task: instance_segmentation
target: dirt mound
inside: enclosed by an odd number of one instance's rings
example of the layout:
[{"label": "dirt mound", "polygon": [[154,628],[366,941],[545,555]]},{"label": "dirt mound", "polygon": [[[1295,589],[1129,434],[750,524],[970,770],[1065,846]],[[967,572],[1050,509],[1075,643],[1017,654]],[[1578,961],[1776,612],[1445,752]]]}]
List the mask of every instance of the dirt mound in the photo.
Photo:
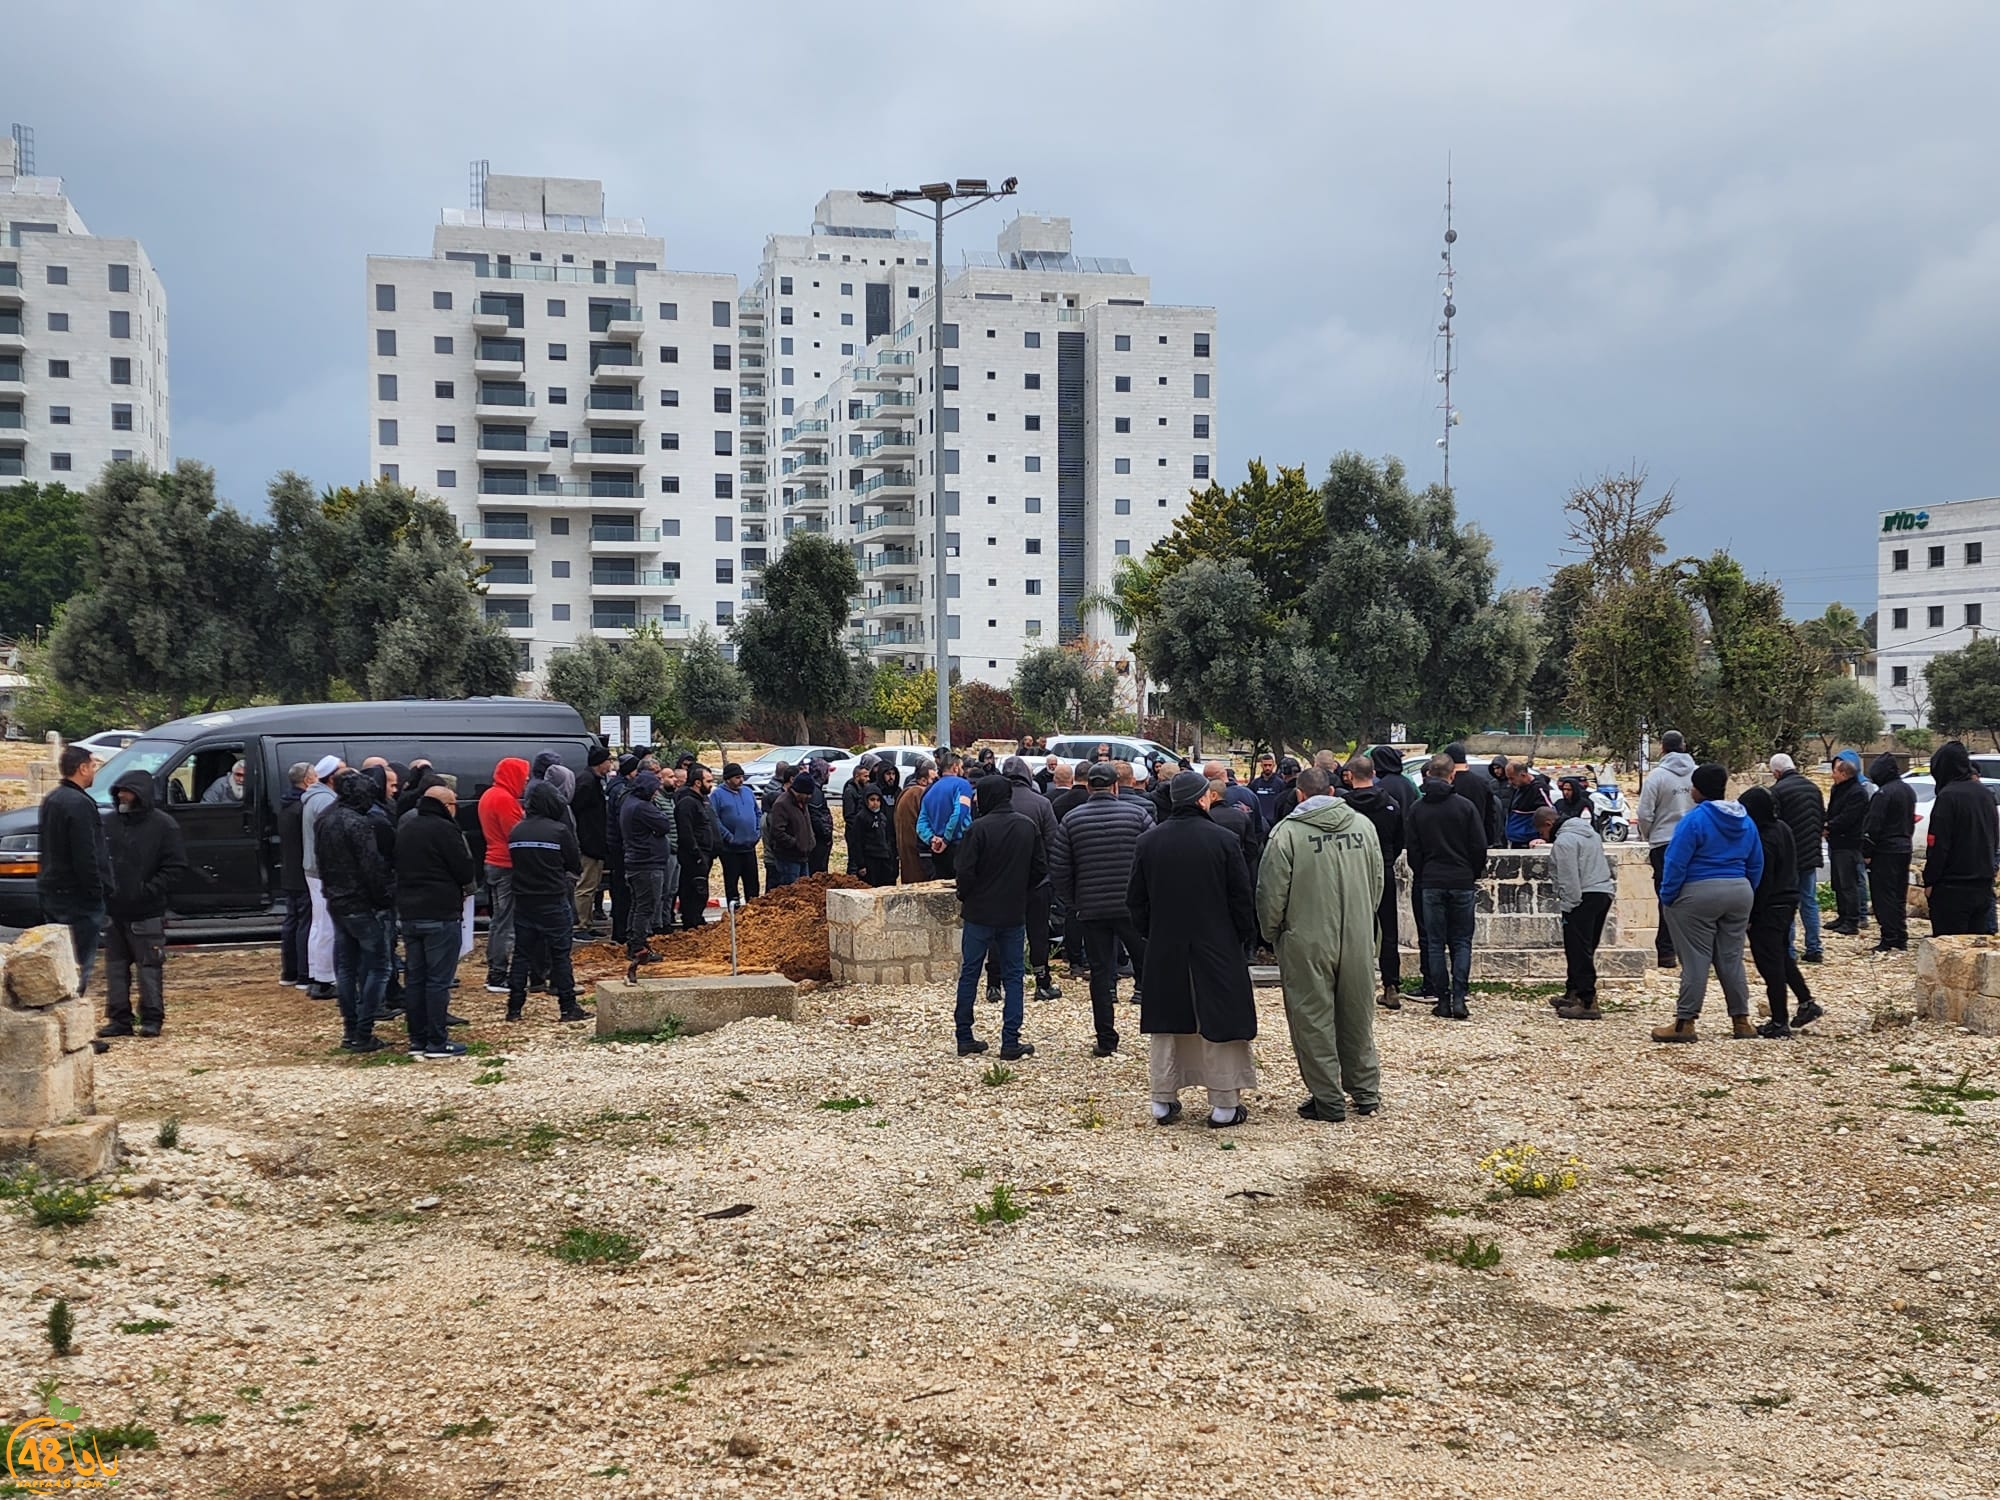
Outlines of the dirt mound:
[{"label": "dirt mound", "polygon": [[[868,882],[845,874],[831,872],[810,877],[757,898],[737,912],[737,965],[740,972],[778,972],[793,980],[827,981],[832,978],[825,895],[828,890],[866,888]],[[699,931],[654,937],[653,949],[665,955],[665,962],[642,967],[644,975],[679,977],[730,972],[730,931],[726,916]],[[622,948],[610,942],[578,945],[572,959],[579,983],[621,976],[628,965]]]}]

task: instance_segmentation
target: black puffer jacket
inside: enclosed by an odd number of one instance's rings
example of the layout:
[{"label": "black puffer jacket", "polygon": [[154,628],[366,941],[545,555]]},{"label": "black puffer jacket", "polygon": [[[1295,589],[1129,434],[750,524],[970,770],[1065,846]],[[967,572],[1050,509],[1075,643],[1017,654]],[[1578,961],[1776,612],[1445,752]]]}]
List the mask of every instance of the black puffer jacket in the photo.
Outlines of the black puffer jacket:
[{"label": "black puffer jacket", "polygon": [[1763,853],[1763,873],[1753,893],[1751,917],[1789,923],[1799,906],[1799,882],[1796,875],[1796,846],[1789,826],[1778,817],[1774,798],[1768,788],[1753,786],[1744,791],[1739,801],[1760,835]]},{"label": "black puffer jacket", "polygon": [[722,849],[719,826],[707,796],[686,785],[675,797],[675,811],[680,859],[684,865],[706,870]]},{"label": "black puffer jacket", "polygon": [[154,787],[150,774],[135,770],[122,774],[114,784],[114,808],[119,791],[132,793],[137,801],[130,811],[114,811],[106,832],[112,875],[106,906],[109,917],[129,922],[165,916],[169,892],[180,885],[190,871],[178,822],[153,805]]},{"label": "black puffer jacket", "polygon": [[335,806],[321,815],[314,826],[314,841],[323,893],[330,912],[336,915],[360,915],[387,912],[394,902],[392,869],[382,850],[371,811],[376,806],[374,786],[366,778],[352,771],[340,774],[335,783]]},{"label": "black puffer jacket", "polygon": [[607,857],[609,828],[605,779],[594,769],[587,769],[577,775],[575,788],[570,805],[580,850],[584,857],[603,860]]},{"label": "black puffer jacket", "polygon": [[304,894],[308,889],[304,875],[303,812],[303,789],[289,786],[283,796],[278,817],[280,852],[280,889],[290,894]]},{"label": "black puffer jacket", "polygon": [[1054,891],[1066,911],[1085,921],[1108,921],[1129,917],[1128,894],[1138,839],[1154,822],[1145,806],[1108,792],[1090,797],[1060,820],[1049,846],[1049,872]]},{"label": "black puffer jacket", "polygon": [[403,920],[451,920],[462,916],[464,895],[479,878],[480,868],[453,816],[442,801],[421,795],[413,808],[399,821],[396,857],[396,907]]},{"label": "black puffer jacket", "polygon": [[[1352,787],[1340,794],[1340,798],[1374,827],[1382,853],[1385,871],[1391,870],[1402,851],[1404,839],[1403,811],[1385,784],[1377,783],[1362,787]],[[1404,781],[1399,773],[1395,780]]]},{"label": "black puffer jacket", "polygon": [[1862,848],[1869,855],[1909,855],[1912,851],[1916,806],[1914,791],[1902,777],[1893,756],[1885,754],[1869,765],[1869,777],[1878,787],[1875,797],[1869,799],[1863,826]]},{"label": "black puffer jacket", "polygon": [[1778,815],[1792,831],[1796,855],[1796,868],[1801,875],[1818,869],[1821,864],[1822,840],[1827,814],[1825,801],[1818,787],[1799,772],[1791,771],[1779,776],[1770,788]]},{"label": "black puffer jacket", "polygon": [[1930,764],[1938,790],[1927,829],[1927,857],[1921,882],[1927,888],[1991,885],[1995,875],[1996,849],[1996,813],[1994,800],[1987,787],[1974,777],[1967,749],[1956,740],[1939,747]]}]

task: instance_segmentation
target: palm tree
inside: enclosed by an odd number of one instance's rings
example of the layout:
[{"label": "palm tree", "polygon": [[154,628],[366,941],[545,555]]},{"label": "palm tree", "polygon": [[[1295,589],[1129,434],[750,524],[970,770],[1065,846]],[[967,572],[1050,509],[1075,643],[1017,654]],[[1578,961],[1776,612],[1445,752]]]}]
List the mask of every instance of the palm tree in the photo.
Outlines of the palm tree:
[{"label": "palm tree", "polygon": [[[1128,634],[1134,631],[1146,605],[1161,580],[1161,567],[1148,556],[1139,558],[1119,557],[1106,590],[1088,592],[1077,601],[1079,621],[1093,615],[1103,615],[1114,633]],[[1146,681],[1142,663],[1134,652],[1133,671],[1138,717],[1144,718],[1146,709]]]}]

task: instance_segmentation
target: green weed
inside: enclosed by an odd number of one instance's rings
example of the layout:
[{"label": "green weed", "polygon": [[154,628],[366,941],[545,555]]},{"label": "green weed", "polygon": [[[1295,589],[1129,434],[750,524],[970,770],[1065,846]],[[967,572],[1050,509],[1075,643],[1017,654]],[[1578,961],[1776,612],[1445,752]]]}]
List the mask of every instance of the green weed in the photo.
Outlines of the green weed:
[{"label": "green weed", "polygon": [[617,1232],[574,1227],[567,1230],[550,1248],[550,1253],[562,1260],[577,1264],[627,1264],[637,1260],[642,1247],[629,1236]]},{"label": "green weed", "polygon": [[1885,1384],[1885,1390],[1892,1395],[1914,1394],[1932,1397],[1939,1395],[1939,1388],[1909,1371],[1901,1371],[1889,1379]]},{"label": "green weed", "polygon": [[1602,1316],[1609,1316],[1624,1310],[1623,1305],[1607,1302],[1596,1302],[1583,1306],[1580,1310],[1584,1312]]},{"label": "green weed", "polygon": [[78,1255],[70,1258],[68,1264],[74,1268],[94,1270],[116,1267],[119,1263],[115,1256]]},{"label": "green weed", "polygon": [[79,1449],[92,1447],[99,1458],[108,1459],[125,1450],[151,1450],[157,1448],[157,1433],[133,1421],[107,1427],[78,1428],[74,1434],[74,1446]]},{"label": "green weed", "polygon": [[1002,1063],[996,1062],[989,1065],[980,1076],[980,1082],[989,1087],[1000,1087],[1012,1081],[1017,1077],[1016,1072]]},{"label": "green weed", "polygon": [[171,1320],[150,1318],[137,1321],[120,1323],[116,1325],[119,1332],[129,1335],[150,1335],[166,1331],[175,1325]]},{"label": "green weed", "polygon": [[170,1116],[160,1122],[156,1134],[156,1145],[162,1149],[176,1149],[179,1145],[181,1122],[177,1116]]},{"label": "green weed", "polygon": [[179,1418],[182,1425],[201,1426],[215,1426],[222,1425],[226,1419],[224,1414],[216,1413],[200,1413]]},{"label": "green weed", "polygon": [[68,1356],[73,1350],[74,1317],[66,1298],[57,1297],[50,1305],[45,1324],[45,1334],[52,1353],[58,1356]]},{"label": "green weed", "polygon": [[1618,1256],[1622,1248],[1621,1242],[1608,1239],[1599,1239],[1593,1231],[1580,1231],[1573,1235],[1569,1244],[1554,1251],[1553,1258],[1560,1260],[1579,1261]]},{"label": "green weed", "polygon": [[92,1186],[79,1185],[53,1185],[30,1192],[27,1201],[32,1221],[37,1227],[69,1228],[82,1224],[90,1219],[103,1199],[101,1193]]},{"label": "green weed", "polygon": [[1787,1390],[1747,1398],[1738,1402],[1746,1411],[1754,1409],[1771,1410],[1779,1409],[1790,1404],[1794,1399],[1793,1393]]},{"label": "green weed", "polygon": [[1483,1240],[1473,1235],[1467,1235],[1462,1245],[1448,1244],[1427,1252],[1428,1258],[1448,1260],[1464,1269],[1473,1270],[1489,1269],[1499,1263],[1503,1255],[1497,1240]]},{"label": "green weed", "polygon": [[874,1100],[866,1096],[839,1096],[821,1100],[816,1106],[817,1109],[838,1112],[851,1112],[872,1106]]},{"label": "green weed", "polygon": [[1010,1187],[1004,1183],[993,1186],[989,1202],[974,1203],[972,1211],[976,1222],[983,1226],[994,1223],[1011,1224],[1025,1216],[1028,1210],[1026,1205],[1016,1200]]},{"label": "green weed", "polygon": [[1372,1402],[1395,1397],[1404,1397],[1411,1394],[1408,1390],[1397,1388],[1387,1388],[1375,1386],[1357,1386],[1336,1391],[1336,1399],[1343,1403]]},{"label": "green weed", "polygon": [[489,1417],[483,1415],[469,1423],[449,1423],[440,1431],[440,1438],[446,1440],[462,1437],[484,1437],[497,1430],[497,1423]]},{"label": "green weed", "polygon": [[1699,1231],[1688,1231],[1674,1226],[1661,1224],[1644,1225],[1630,1225],[1622,1232],[1630,1238],[1653,1243],[1671,1243],[1686,1246],[1736,1247],[1761,1241],[1770,1238],[1767,1232],[1752,1230],[1734,1231],[1717,1234]]},{"label": "green weed", "polygon": [[243,1401],[253,1403],[260,1400],[264,1389],[256,1384],[237,1387],[235,1393]]}]

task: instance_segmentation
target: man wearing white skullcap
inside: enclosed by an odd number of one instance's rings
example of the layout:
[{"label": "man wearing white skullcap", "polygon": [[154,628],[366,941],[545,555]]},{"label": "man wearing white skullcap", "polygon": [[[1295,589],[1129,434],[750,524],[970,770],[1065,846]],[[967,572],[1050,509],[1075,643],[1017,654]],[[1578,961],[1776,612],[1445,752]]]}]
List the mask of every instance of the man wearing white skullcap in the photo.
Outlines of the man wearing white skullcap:
[{"label": "man wearing white skullcap", "polygon": [[335,797],[329,781],[345,765],[339,756],[328,754],[313,765],[313,776],[305,787],[302,803],[303,866],[312,910],[312,916],[307,945],[308,977],[307,997],[328,1001],[337,997],[335,985],[335,925],[323,895],[315,848],[315,830],[319,815],[335,806]]}]

